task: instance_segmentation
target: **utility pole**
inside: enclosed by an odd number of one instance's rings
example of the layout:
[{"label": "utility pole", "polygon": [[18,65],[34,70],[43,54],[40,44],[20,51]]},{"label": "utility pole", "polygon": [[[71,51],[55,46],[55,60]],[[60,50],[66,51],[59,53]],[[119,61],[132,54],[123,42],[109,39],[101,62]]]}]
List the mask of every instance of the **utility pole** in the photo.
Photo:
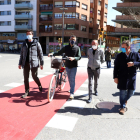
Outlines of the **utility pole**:
[{"label": "utility pole", "polygon": [[[68,10],[68,8],[63,8],[65,7],[59,9],[62,10],[63,10],[63,19],[62,32],[62,45],[61,45],[63,48],[64,40],[64,20],[65,10]],[[60,47],[60,49],[61,49],[61,48]]]}]

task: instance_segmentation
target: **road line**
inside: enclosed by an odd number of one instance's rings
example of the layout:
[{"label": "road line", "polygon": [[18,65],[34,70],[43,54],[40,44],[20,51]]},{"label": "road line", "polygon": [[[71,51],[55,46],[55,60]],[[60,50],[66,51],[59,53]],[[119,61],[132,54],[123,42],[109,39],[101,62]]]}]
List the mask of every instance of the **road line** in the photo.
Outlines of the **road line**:
[{"label": "road line", "polygon": [[47,127],[55,128],[64,130],[71,131],[72,132],[78,120],[79,119],[75,117],[71,117],[62,115],[55,114],[53,117],[46,126]]},{"label": "road line", "polygon": [[3,86],[15,87],[17,87],[22,85],[24,84],[18,83],[10,83],[6,85]]}]

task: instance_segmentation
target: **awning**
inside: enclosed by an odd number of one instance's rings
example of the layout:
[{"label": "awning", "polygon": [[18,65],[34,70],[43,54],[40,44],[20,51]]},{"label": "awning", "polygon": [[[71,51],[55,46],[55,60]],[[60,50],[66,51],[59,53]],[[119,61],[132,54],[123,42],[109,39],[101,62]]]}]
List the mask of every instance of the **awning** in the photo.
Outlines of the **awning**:
[{"label": "awning", "polygon": [[51,11],[49,12],[41,12],[41,15],[52,15],[54,13]]}]

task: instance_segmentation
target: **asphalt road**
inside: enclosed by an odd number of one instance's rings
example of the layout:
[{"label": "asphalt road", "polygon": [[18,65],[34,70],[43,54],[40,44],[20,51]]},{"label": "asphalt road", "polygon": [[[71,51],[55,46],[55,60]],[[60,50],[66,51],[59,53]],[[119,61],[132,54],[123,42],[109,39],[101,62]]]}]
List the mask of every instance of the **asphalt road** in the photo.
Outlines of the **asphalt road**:
[{"label": "asphalt road", "polygon": [[[87,93],[88,95],[87,88],[88,83],[86,80],[78,90],[86,95],[76,95],[74,101],[67,103],[67,106],[63,106],[50,121],[42,130],[36,137],[35,140],[136,140],[140,140],[140,99],[140,71],[138,71],[137,78],[137,86],[135,95],[128,101],[128,110],[124,116],[118,114],[118,107],[113,110],[101,109],[97,109],[96,104],[106,101],[114,102],[119,103],[119,95],[118,90],[116,85],[113,81],[113,68],[107,69],[105,64],[103,64],[100,77],[98,91],[100,96],[93,96],[93,100],[91,104],[87,104],[86,101],[88,98]],[[4,86],[10,83],[19,83],[23,84],[23,71],[18,69],[19,54],[6,54],[0,53],[0,62],[1,66],[0,75],[0,90],[7,90],[14,87]],[[45,63],[43,71],[39,70],[39,75],[42,76],[48,75],[52,71],[50,68],[50,58],[44,55]],[[86,69],[87,62],[87,58],[82,58],[79,63],[81,69]]]}]

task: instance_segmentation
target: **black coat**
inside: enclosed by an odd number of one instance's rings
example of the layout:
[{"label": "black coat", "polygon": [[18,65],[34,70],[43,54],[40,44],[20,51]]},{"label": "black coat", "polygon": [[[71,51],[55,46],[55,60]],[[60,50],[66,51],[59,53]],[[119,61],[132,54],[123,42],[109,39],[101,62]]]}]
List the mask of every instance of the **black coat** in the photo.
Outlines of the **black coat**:
[{"label": "black coat", "polygon": [[[43,53],[40,43],[35,39],[34,39],[32,44],[30,48],[29,49],[29,60],[30,68],[37,67],[39,67],[39,59],[40,61],[40,65],[43,65],[44,63],[43,57]],[[24,68],[26,60],[28,50],[27,39],[26,39],[21,48],[19,63],[19,65],[20,65]]]},{"label": "black coat", "polygon": [[[136,86],[136,74],[137,74],[136,70],[138,66],[139,68],[140,64],[140,57],[138,53],[136,52],[130,52],[129,56],[128,56],[124,53],[122,53],[118,54],[115,60],[114,71],[114,78],[118,78],[119,83],[118,84],[118,89],[123,90],[128,90],[126,89],[135,90]],[[134,62],[134,66],[132,67],[128,67],[127,64],[129,62]]]}]

